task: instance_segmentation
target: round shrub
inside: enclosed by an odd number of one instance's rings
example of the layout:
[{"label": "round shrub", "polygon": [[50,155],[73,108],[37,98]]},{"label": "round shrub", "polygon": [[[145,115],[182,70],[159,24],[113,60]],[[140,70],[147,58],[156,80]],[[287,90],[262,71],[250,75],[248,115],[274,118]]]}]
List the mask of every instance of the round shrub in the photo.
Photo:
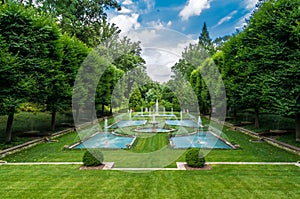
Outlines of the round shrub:
[{"label": "round shrub", "polygon": [[198,148],[194,148],[190,149],[186,154],[186,158],[185,156],[187,164],[187,165],[191,167],[200,167],[198,168],[204,167],[205,163],[205,159],[203,153],[199,151],[201,150]]},{"label": "round shrub", "polygon": [[86,166],[98,166],[102,164],[103,160],[103,156],[102,152],[98,149],[90,149],[86,151],[83,156],[83,165]]}]

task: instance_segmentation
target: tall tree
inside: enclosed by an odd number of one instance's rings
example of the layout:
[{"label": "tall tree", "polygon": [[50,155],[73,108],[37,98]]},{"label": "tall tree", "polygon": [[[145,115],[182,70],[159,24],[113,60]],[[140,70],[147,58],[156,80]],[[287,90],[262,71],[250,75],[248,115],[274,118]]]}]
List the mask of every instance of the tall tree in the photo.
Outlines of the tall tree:
[{"label": "tall tree", "polygon": [[244,106],[250,108],[254,108],[256,115],[256,125],[258,128],[258,113],[261,108],[267,108],[282,114],[289,115],[293,114],[296,118],[297,138],[299,140],[300,134],[298,114],[300,113],[298,104],[299,100],[299,81],[298,79],[299,69],[298,65],[300,57],[299,48],[299,1],[295,0],[290,1],[286,0],[269,0],[260,5],[260,9],[255,12],[244,31],[230,39],[223,49],[225,57],[225,68],[223,71],[227,80],[227,86],[230,90],[230,98]]},{"label": "tall tree", "polygon": [[7,45],[8,53],[17,59],[13,64],[1,64],[1,81],[0,98],[9,117],[6,130],[6,142],[10,142],[12,135],[13,116],[21,102],[28,101],[40,102],[44,100],[47,92],[47,74],[53,70],[55,71],[60,59],[60,55],[57,50],[58,49],[58,39],[60,35],[59,29],[53,20],[47,16],[39,13],[35,10],[31,8],[24,8],[23,6],[15,4],[7,4],[0,7],[0,32]]},{"label": "tall tree", "polygon": [[64,32],[68,32],[72,36],[76,37],[91,47],[96,47],[99,43],[99,38],[101,34],[101,28],[105,22],[106,15],[105,11],[111,8],[114,9],[114,8],[121,9],[121,8],[116,0],[59,0],[54,1],[52,0],[37,0],[36,6],[43,11],[50,14],[59,20],[59,25]]},{"label": "tall tree", "polygon": [[207,50],[207,52],[211,55],[213,55],[215,51],[212,40],[209,35],[209,34],[206,23],[205,21],[203,25],[202,31],[199,37],[199,45],[206,50]]},{"label": "tall tree", "polygon": [[71,108],[72,94],[76,74],[79,68],[88,54],[90,50],[86,45],[74,37],[69,37],[66,33],[60,37],[59,41],[61,52],[62,53],[61,64],[58,65],[57,69],[51,72],[48,77],[49,85],[48,83],[47,90],[46,107],[51,113],[51,130],[53,131],[55,128],[56,113]]}]

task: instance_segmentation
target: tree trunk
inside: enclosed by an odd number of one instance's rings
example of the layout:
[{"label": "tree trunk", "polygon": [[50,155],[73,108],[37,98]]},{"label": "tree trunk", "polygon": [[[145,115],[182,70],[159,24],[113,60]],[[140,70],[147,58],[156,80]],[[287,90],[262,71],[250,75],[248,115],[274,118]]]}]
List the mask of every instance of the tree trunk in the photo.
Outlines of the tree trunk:
[{"label": "tree trunk", "polygon": [[255,128],[260,128],[259,114],[259,109],[257,108],[255,108]]},{"label": "tree trunk", "polygon": [[110,105],[110,115],[112,115],[112,105]]},{"label": "tree trunk", "polygon": [[296,122],[296,141],[299,142],[300,142],[300,113],[299,113],[297,114],[296,115],[296,120],[295,118]]},{"label": "tree trunk", "polygon": [[12,128],[14,117],[15,108],[12,108],[10,111],[10,112],[8,116],[7,124],[6,129],[6,143],[10,143],[12,140]]},{"label": "tree trunk", "polygon": [[54,131],[55,129],[56,114],[56,110],[52,110],[51,117],[51,131]]}]

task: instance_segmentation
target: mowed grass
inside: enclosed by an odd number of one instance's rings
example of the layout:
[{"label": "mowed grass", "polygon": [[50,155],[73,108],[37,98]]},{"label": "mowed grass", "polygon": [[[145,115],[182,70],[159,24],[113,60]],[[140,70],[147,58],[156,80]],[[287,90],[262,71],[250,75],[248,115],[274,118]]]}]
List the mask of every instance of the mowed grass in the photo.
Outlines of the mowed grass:
[{"label": "mowed grass", "polygon": [[137,142],[134,146],[132,152],[137,152],[144,153],[151,152],[159,150],[164,147],[167,146],[167,134],[165,133],[161,133],[157,134],[152,134],[152,136],[143,137],[139,138],[138,136],[137,141]]},{"label": "mowed grass", "polygon": [[[103,150],[105,161],[115,162],[117,167],[151,167],[163,165],[166,167],[176,167],[176,161],[185,161],[185,154],[186,150],[172,149],[167,146],[166,138],[167,134],[154,134],[148,137],[139,138],[134,146],[132,150]],[[250,142],[252,138],[240,132],[225,128],[224,131],[224,137],[231,141],[240,145],[241,149],[231,150],[212,150],[204,151],[206,155],[206,161],[211,162],[295,162],[300,160],[300,156],[283,150],[264,142]],[[77,142],[79,138],[76,132],[57,138],[58,142],[44,143],[26,150],[8,156],[3,159],[9,162],[65,162],[82,161],[82,157],[85,150],[64,149],[64,146]],[[163,162],[163,160],[167,160],[162,164],[156,164],[156,162]]]},{"label": "mowed grass", "polygon": [[[300,194],[300,168],[293,165],[211,165],[213,170],[199,171],[155,171],[135,172],[95,170],[79,170],[79,165],[30,165],[22,166],[0,165],[0,194],[1,198],[131,198],[259,198],[298,198]],[[161,165],[168,167],[176,167],[176,161],[185,161],[184,155],[187,150],[175,150],[168,147],[166,140],[167,134],[154,134],[140,137],[132,150],[103,150],[105,161],[114,161],[117,167],[157,167]],[[242,147],[237,150],[210,150],[206,157],[206,161],[241,161],[294,162],[300,160],[299,156],[277,148],[266,143],[259,143],[249,142],[252,138],[239,132],[224,128],[224,136],[230,141],[238,144]],[[76,142],[80,139],[75,131],[57,139],[58,142],[43,143],[37,146],[3,158],[9,162],[66,162],[81,161],[85,150],[68,150],[63,147]]]},{"label": "mowed grass", "polygon": [[160,171],[140,173],[117,171],[89,170],[79,170],[79,165],[46,165],[24,166],[10,166],[0,166],[1,186],[0,192],[1,198],[123,198],[219,198],[271,198],[275,199],[280,198],[287,198],[291,199],[298,198],[300,194],[300,168],[295,166],[247,165],[212,165],[213,169],[206,171]]}]

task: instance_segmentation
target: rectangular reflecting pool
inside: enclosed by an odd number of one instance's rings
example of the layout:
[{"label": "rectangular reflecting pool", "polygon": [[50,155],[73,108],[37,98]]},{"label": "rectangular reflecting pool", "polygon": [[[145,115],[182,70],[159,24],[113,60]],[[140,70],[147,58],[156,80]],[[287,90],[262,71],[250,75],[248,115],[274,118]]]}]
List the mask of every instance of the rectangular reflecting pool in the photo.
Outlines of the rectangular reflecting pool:
[{"label": "rectangular reflecting pool", "polygon": [[180,136],[172,137],[171,140],[171,144],[173,147],[174,148],[180,149],[181,148],[194,148],[213,149],[232,149],[228,142],[228,144],[211,133],[212,132],[206,131],[208,132],[200,132],[193,135],[185,136]]},{"label": "rectangular reflecting pool", "polygon": [[165,120],[165,124],[167,125],[174,126],[179,126],[192,127],[197,128],[198,126],[199,125],[195,122],[191,120]]},{"label": "rectangular reflecting pool", "polygon": [[137,126],[141,126],[146,124],[147,122],[147,120],[123,120],[125,121],[120,121],[115,123],[108,127],[111,128],[120,128],[124,127]]},{"label": "rectangular reflecting pool", "polygon": [[135,141],[135,137],[127,137],[119,136],[112,134],[97,133],[95,135],[80,143],[75,144],[72,148],[76,149],[91,148],[101,148],[114,149],[127,148],[127,145],[132,145],[134,142]]}]

